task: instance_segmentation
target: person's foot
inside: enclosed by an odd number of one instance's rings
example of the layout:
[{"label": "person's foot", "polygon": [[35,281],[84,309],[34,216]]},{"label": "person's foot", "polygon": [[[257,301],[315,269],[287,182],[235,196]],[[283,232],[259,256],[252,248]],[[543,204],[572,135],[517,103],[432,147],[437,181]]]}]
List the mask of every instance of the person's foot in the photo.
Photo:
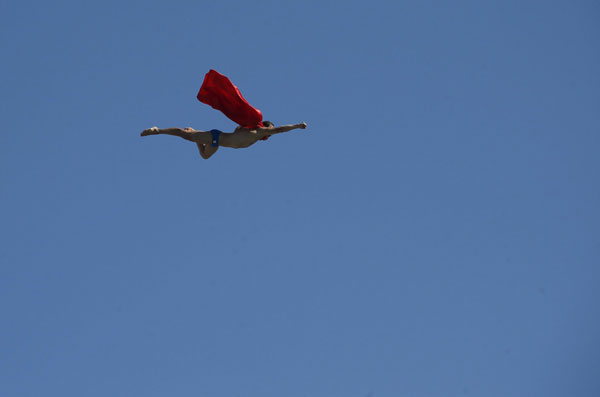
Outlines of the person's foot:
[{"label": "person's foot", "polygon": [[143,131],[141,134],[141,136],[155,135],[158,134],[159,128],[155,126],[153,127],[152,127]]}]

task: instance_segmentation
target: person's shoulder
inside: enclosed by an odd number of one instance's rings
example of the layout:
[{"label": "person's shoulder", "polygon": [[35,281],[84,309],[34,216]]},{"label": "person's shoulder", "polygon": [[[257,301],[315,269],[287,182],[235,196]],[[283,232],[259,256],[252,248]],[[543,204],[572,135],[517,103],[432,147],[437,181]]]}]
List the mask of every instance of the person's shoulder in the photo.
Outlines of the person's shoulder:
[{"label": "person's shoulder", "polygon": [[261,137],[266,136],[273,134],[272,133],[273,127],[259,127],[255,129],[252,131]]},{"label": "person's shoulder", "polygon": [[267,131],[270,129],[267,127],[259,127],[251,128],[242,126],[238,126],[237,128],[236,126],[235,132],[247,132],[258,133],[262,131]]}]

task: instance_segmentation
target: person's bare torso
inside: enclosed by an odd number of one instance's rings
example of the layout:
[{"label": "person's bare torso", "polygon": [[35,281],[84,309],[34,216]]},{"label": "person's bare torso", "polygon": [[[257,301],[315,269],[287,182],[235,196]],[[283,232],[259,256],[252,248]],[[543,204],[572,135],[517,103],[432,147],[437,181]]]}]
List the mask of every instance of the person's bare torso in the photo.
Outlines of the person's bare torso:
[{"label": "person's bare torso", "polygon": [[265,134],[258,131],[261,130],[251,130],[247,128],[241,127],[237,127],[233,133],[227,133],[225,132],[221,133],[219,145],[222,146],[232,148],[246,148],[252,145],[265,136]]}]

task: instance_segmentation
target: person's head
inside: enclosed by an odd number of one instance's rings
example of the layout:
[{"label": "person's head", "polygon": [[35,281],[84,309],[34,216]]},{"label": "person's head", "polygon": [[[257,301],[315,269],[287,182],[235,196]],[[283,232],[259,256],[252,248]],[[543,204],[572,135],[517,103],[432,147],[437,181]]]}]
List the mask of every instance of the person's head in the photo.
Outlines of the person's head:
[{"label": "person's head", "polygon": [[[265,120],[262,123],[265,129],[266,128],[273,128],[275,127],[273,123],[269,121]],[[265,135],[265,136],[260,139],[262,140],[266,140],[271,136],[269,135]]]}]

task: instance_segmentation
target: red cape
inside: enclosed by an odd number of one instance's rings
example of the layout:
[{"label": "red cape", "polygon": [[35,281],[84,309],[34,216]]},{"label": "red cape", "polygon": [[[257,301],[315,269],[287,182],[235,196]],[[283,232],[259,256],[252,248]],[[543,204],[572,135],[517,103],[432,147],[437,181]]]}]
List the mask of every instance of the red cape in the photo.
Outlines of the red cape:
[{"label": "red cape", "polygon": [[263,127],[261,111],[253,107],[245,100],[237,87],[225,76],[212,69],[205,75],[204,81],[197,95],[197,99],[202,102],[225,114],[228,118],[242,126],[253,129],[254,128]]}]

